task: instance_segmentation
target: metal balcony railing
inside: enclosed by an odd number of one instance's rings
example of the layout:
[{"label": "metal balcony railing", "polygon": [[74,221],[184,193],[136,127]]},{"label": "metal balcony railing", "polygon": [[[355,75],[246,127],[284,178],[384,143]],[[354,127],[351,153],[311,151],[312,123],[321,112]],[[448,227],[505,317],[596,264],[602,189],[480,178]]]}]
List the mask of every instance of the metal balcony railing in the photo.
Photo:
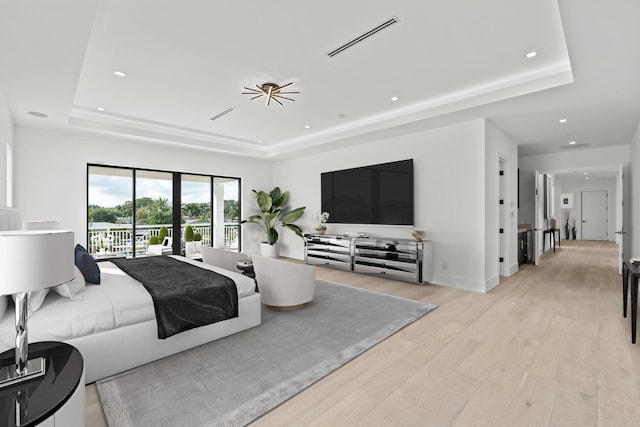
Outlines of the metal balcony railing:
[{"label": "metal balcony railing", "polygon": [[[90,228],[88,235],[88,251],[94,256],[120,256],[131,257],[135,248],[136,256],[146,254],[150,236],[159,236],[160,227],[165,226],[168,230],[169,236],[173,238],[173,229],[171,224],[156,224],[154,225],[136,225],[136,235],[133,236],[132,225],[121,225],[105,228]],[[223,247],[229,249],[238,248],[238,224],[225,224],[221,227],[223,235]],[[211,245],[212,239],[210,224],[190,224],[194,232],[202,235],[202,245]],[[181,235],[184,235],[184,229],[186,225],[182,225]]]}]

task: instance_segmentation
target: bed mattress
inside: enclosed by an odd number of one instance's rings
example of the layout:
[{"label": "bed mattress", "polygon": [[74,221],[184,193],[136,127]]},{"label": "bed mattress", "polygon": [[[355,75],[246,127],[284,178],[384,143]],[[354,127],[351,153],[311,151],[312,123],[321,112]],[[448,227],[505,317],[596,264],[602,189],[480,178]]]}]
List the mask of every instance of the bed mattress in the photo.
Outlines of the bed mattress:
[{"label": "bed mattress", "polygon": [[[42,305],[28,320],[29,342],[46,341],[63,341],[155,319],[154,307],[151,297],[142,284],[126,274],[111,262],[106,261],[98,263],[101,273],[101,285],[86,285],[82,300],[70,300],[50,291]],[[197,261],[175,256],[182,261],[223,274],[233,279],[238,289],[238,297],[241,298],[255,293],[255,284],[254,280],[237,272],[233,272]],[[0,322],[0,352],[14,347],[15,333],[15,317],[12,303]]]}]

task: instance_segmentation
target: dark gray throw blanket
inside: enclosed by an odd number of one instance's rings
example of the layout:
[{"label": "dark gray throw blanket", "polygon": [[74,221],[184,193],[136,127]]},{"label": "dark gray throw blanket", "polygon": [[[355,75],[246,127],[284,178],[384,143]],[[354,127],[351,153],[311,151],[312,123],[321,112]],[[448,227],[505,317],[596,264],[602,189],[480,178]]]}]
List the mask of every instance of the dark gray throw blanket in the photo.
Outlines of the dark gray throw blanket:
[{"label": "dark gray throw blanket", "polygon": [[236,317],[238,317],[238,301],[237,288],[233,280],[225,276],[170,257],[160,256],[129,259],[115,259],[111,261],[130,276],[142,283],[153,299],[158,329],[158,338],[163,339],[187,330]]}]

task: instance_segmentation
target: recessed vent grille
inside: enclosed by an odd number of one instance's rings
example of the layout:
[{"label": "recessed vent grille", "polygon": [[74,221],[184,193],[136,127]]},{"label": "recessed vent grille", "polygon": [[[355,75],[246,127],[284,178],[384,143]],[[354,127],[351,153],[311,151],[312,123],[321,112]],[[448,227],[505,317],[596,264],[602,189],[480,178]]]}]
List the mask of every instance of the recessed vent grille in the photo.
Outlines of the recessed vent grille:
[{"label": "recessed vent grille", "polygon": [[590,146],[589,145],[591,144],[587,143],[580,143],[582,144],[564,145],[559,148],[562,150],[570,149],[583,148]]},{"label": "recessed vent grille", "polygon": [[210,118],[210,120],[214,121],[227,114],[233,111],[234,109],[235,108],[230,108]]},{"label": "recessed vent grille", "polygon": [[329,57],[333,57],[338,54],[360,42],[368,38],[382,30],[398,22],[398,18],[394,16],[382,24],[374,28],[352,40],[332,51],[327,54]]}]

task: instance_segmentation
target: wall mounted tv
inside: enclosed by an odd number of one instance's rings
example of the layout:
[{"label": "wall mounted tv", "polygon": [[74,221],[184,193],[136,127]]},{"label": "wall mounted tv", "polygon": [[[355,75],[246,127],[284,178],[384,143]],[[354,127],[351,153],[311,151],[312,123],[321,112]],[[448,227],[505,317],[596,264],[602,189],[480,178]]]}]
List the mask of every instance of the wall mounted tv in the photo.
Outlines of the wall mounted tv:
[{"label": "wall mounted tv", "polygon": [[414,217],[413,180],[413,159],[406,160],[322,173],[321,178],[321,203],[322,211],[330,212],[329,223],[404,225],[413,225]]}]

